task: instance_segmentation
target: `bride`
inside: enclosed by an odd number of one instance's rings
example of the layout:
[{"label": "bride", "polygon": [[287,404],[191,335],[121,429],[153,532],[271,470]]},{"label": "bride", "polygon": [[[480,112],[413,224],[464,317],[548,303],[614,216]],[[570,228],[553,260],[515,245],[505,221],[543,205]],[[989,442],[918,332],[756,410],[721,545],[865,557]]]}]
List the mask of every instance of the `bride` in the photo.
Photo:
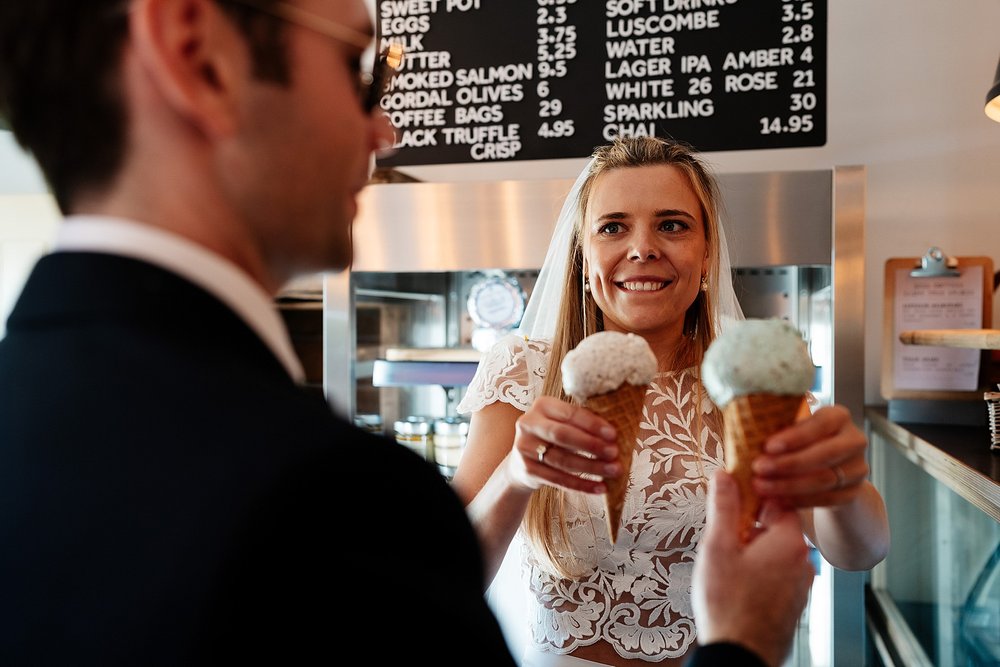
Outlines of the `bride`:
[{"label": "bride", "polygon": [[[734,294],[715,179],[693,152],[681,143],[653,137],[621,138],[597,150],[567,197],[519,333],[500,340],[485,356],[458,410],[472,415],[468,444],[453,482],[479,533],[491,580],[514,539],[524,584],[531,593],[530,640],[522,665],[629,665],[647,661],[680,666],[697,638],[690,603],[691,572],[696,547],[704,527],[707,479],[723,464],[722,415],[707,396],[698,377],[702,356],[728,318],[743,317]],[[866,440],[841,406],[824,407],[771,439],[755,478],[757,492],[800,509],[805,533],[832,565],[845,569],[868,569],[883,558],[888,548],[888,530],[883,501],[867,479]],[[602,330],[630,332],[643,336],[657,355],[659,371],[648,389],[618,539],[612,544],[604,521],[604,479],[621,475],[613,427],[589,411],[570,402],[561,388],[560,364],[566,353],[588,334]]]}]

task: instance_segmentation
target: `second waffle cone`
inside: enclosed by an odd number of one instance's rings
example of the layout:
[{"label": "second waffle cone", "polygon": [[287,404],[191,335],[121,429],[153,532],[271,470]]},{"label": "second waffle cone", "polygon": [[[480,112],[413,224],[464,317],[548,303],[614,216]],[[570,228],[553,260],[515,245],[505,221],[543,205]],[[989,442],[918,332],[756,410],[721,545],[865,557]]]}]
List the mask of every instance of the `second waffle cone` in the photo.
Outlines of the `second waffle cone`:
[{"label": "second waffle cone", "polygon": [[741,502],[740,534],[744,541],[748,539],[757,517],[761,502],[751,485],[752,474],[751,463],[761,453],[764,442],[773,434],[793,424],[802,405],[805,396],[798,395],[750,394],[736,397],[723,408],[725,429],[724,444],[727,471],[734,476],[739,486]]},{"label": "second waffle cone", "polygon": [[638,435],[645,395],[648,385],[637,386],[626,383],[614,391],[588,398],[583,405],[612,424],[616,429],[619,458],[623,471],[619,478],[604,480],[608,490],[606,496],[606,515],[612,543],[616,541],[626,494],[629,483],[633,453]]}]

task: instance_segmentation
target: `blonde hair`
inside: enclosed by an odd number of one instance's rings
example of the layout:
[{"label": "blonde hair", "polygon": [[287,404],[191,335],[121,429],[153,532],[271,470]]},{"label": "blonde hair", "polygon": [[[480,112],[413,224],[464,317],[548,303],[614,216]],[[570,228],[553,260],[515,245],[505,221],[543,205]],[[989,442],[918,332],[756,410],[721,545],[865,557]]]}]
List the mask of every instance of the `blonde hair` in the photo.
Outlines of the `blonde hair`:
[{"label": "blonde hair", "polygon": [[[569,400],[563,391],[560,367],[563,357],[587,335],[603,329],[602,313],[584,289],[585,277],[583,263],[584,217],[594,184],[599,176],[615,169],[661,165],[674,166],[687,176],[693,191],[700,203],[708,250],[707,291],[700,291],[685,313],[684,339],[673,359],[659,361],[672,369],[698,367],[708,346],[716,336],[712,305],[717,302],[719,265],[719,192],[715,178],[687,145],[677,141],[653,137],[618,137],[612,143],[595,149],[589,175],[582,187],[572,237],[558,319],[563,324],[556,329],[542,394]],[[564,525],[566,493],[563,489],[545,485],[534,493],[527,507],[523,525],[526,537],[537,555],[558,575],[568,579],[578,575],[570,567],[576,561]]]}]

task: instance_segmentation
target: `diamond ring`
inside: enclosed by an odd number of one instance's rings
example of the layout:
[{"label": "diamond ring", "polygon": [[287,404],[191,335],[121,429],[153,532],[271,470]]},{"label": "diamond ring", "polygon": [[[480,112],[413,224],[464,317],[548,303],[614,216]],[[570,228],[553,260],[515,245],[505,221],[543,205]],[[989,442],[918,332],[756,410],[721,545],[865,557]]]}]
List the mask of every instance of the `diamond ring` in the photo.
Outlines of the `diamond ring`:
[{"label": "diamond ring", "polygon": [[547,446],[544,444],[539,444],[536,448],[537,456],[540,463],[544,463],[544,456],[547,450]]}]

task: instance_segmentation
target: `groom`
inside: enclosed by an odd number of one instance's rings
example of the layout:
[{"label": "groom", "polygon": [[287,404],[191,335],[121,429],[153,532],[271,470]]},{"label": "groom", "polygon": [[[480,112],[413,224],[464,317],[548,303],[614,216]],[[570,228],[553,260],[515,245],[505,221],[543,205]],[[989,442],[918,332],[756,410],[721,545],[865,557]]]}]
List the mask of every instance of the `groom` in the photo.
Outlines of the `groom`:
[{"label": "groom", "polygon": [[[9,320],[0,361],[0,665],[150,665],[333,662],[360,654],[377,663],[512,665],[498,627],[483,601],[482,565],[475,536],[457,499],[433,470],[400,446],[356,431],[299,388],[303,373],[271,300],[277,289],[298,274],[349,267],[357,193],[367,181],[371,152],[394,140],[358,64],[373,35],[364,0],[89,0],[5,0],[0,5],[0,111],[39,163],[65,215],[54,251],[36,265]],[[782,643],[719,611],[730,587],[763,579],[758,564],[728,540],[724,520],[709,528],[704,555],[703,639],[735,642],[755,650],[771,665]],[[752,660],[745,648],[724,644],[711,648]],[[716,515],[731,513],[724,482]],[[771,551],[789,540],[775,529]]]}]

